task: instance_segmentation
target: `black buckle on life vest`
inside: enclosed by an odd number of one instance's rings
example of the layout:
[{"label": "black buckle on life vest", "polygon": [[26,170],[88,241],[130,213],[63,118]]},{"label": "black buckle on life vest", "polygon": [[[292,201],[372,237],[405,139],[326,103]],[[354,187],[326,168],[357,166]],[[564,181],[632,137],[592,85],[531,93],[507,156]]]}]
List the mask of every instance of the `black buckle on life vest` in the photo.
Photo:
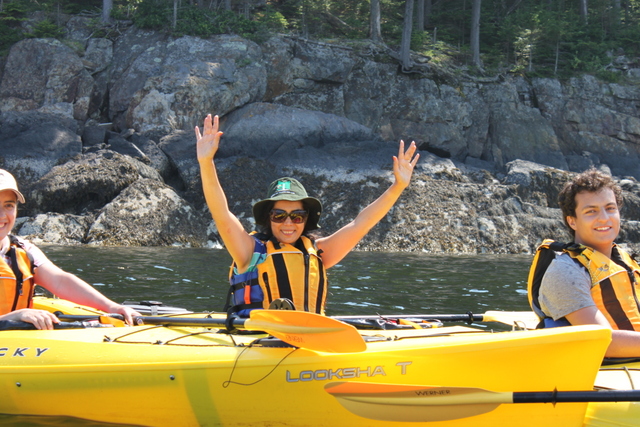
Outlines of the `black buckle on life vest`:
[{"label": "black buckle on life vest", "polygon": [[582,245],[574,242],[564,243],[555,241],[549,244],[549,249],[555,252],[561,252],[565,251],[576,252],[581,253],[586,247]]}]

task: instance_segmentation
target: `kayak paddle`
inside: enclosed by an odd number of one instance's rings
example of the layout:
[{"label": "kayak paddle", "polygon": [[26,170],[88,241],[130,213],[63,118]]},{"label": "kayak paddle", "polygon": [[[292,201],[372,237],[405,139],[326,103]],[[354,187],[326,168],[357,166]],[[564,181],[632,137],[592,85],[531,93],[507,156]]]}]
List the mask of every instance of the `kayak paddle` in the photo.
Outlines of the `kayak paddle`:
[{"label": "kayak paddle", "polygon": [[[357,330],[352,326],[332,318],[308,312],[283,310],[253,310],[249,319],[235,318],[231,319],[223,318],[200,318],[178,317],[144,316],[135,317],[135,321],[140,324],[148,324],[170,326],[199,327],[225,327],[229,324],[237,328],[256,331],[263,331],[287,343],[298,347],[316,351],[340,353],[360,352],[366,350],[366,343]],[[96,319],[106,320],[105,317],[116,317],[120,315],[99,316],[67,315],[56,313],[59,319],[63,320]]]},{"label": "kayak paddle", "polygon": [[474,314],[470,312],[463,314],[443,314],[425,315],[421,314],[413,315],[373,315],[331,316],[335,319],[341,320],[360,319],[377,319],[381,318],[388,319],[393,319],[438,320],[444,322],[464,321],[469,323],[476,322],[497,322],[512,326],[520,326],[529,329],[536,329],[539,320],[533,311],[517,311],[513,312],[501,311],[488,311],[483,314]]},{"label": "kayak paddle", "polygon": [[[6,320],[2,320],[0,323],[0,331],[21,330],[38,330],[34,324],[22,321]],[[60,322],[53,325],[54,329],[80,329],[98,327],[105,327],[108,325],[96,325],[81,321],[75,321],[71,322]]]},{"label": "kayak paddle", "polygon": [[367,418],[386,421],[420,422],[453,420],[478,415],[492,411],[502,404],[521,403],[552,403],[599,402],[621,402],[640,401],[640,390],[562,391],[540,392],[495,392],[479,388],[465,387],[449,387],[353,382],[332,382],[325,385],[325,391],[334,396],[340,404],[354,414]]}]

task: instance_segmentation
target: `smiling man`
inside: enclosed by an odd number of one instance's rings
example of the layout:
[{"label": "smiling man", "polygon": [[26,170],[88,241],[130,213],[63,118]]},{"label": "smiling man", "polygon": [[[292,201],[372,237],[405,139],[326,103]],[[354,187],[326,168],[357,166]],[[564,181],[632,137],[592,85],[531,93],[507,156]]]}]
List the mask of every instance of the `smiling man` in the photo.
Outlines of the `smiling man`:
[{"label": "smiling man", "polygon": [[[611,177],[599,171],[592,169],[578,175],[563,188],[558,199],[565,223],[574,237],[574,244],[560,245],[545,241],[541,248],[557,251],[545,272],[540,269],[540,249],[532,268],[530,276],[530,296],[532,307],[547,325],[569,324],[574,325],[598,324],[613,329],[612,342],[607,352],[607,357],[640,357],[640,303],[637,295],[640,288],[640,267],[631,256],[614,243],[620,230],[620,209],[623,202],[621,189],[617,186]],[[535,285],[535,276],[542,274],[538,290]]]}]

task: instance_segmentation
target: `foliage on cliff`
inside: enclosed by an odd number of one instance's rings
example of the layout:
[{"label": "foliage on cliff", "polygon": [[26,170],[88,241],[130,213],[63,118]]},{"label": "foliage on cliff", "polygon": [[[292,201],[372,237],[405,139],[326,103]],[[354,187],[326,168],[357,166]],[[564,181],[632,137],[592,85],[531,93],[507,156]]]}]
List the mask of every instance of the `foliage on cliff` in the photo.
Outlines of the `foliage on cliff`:
[{"label": "foliage on cliff", "polygon": [[[371,0],[61,0],[2,0],[0,4],[0,50],[5,51],[16,41],[26,37],[62,37],[64,33],[58,21],[59,14],[92,14],[96,16],[96,26],[105,25],[100,18],[103,8],[108,7],[112,20],[129,20],[142,28],[168,31],[178,36],[184,34],[206,37],[217,34],[232,33],[258,41],[264,40],[273,32],[283,32],[313,39],[368,39],[370,30]],[[565,77],[587,72],[608,80],[616,80],[625,68],[636,66],[640,52],[640,0],[572,0],[527,2],[520,0],[483,0],[480,23],[480,50],[486,71],[494,73],[512,72],[531,76]],[[453,59],[459,65],[470,65],[471,0],[410,0],[416,2],[412,35],[412,49],[436,61]],[[384,42],[394,49],[399,43],[404,23],[405,1],[379,0],[381,33]],[[31,27],[23,23],[34,11],[46,12],[48,18]]]}]

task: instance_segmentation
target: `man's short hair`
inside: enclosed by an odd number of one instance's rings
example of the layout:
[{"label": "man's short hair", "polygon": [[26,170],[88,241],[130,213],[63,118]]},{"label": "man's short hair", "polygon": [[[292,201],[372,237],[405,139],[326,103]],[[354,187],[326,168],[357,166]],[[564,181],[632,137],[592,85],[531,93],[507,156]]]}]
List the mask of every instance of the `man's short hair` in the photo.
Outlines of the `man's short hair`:
[{"label": "man's short hair", "polygon": [[569,225],[567,221],[568,216],[575,217],[577,204],[575,199],[576,195],[582,192],[587,192],[596,193],[603,189],[608,188],[612,190],[614,194],[618,208],[621,208],[623,204],[622,190],[615,182],[611,176],[600,171],[592,168],[575,176],[571,181],[567,182],[558,196],[558,203],[562,211],[563,219],[572,235],[575,236],[575,231]]}]

